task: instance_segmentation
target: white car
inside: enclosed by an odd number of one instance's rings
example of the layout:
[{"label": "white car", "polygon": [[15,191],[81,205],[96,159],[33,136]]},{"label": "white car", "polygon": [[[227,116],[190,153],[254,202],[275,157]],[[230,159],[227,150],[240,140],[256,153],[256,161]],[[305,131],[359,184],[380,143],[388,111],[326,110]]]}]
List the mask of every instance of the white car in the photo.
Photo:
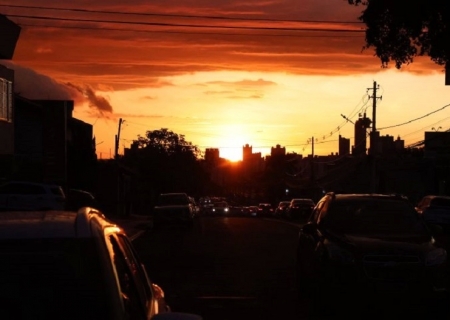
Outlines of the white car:
[{"label": "white car", "polygon": [[24,181],[11,181],[0,185],[0,211],[11,210],[23,210],[27,211],[40,210],[64,210],[66,199],[65,194],[61,186],[48,184]]}]

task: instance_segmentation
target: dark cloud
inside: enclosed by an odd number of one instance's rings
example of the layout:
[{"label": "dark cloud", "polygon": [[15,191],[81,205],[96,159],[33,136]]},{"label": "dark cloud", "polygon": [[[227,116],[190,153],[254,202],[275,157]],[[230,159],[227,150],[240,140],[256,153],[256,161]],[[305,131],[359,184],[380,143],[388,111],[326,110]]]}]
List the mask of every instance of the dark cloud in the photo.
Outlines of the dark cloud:
[{"label": "dark cloud", "polygon": [[14,70],[15,79],[14,82],[14,92],[30,100],[72,100],[79,102],[83,100],[83,97],[75,90],[45,75],[39,73],[33,70],[13,63],[8,61],[2,61],[1,64],[9,68]]},{"label": "dark cloud", "polygon": [[112,118],[113,110],[112,106],[106,98],[97,95],[93,89],[89,86],[81,86],[70,83],[65,84],[57,81],[50,77],[33,70],[13,63],[8,61],[3,61],[2,64],[7,67],[14,70],[14,92],[30,100],[73,100],[75,103],[75,108],[79,104],[87,102],[94,115],[98,117]]},{"label": "dark cloud", "polygon": [[71,83],[67,83],[67,86],[72,87],[84,96],[88,102],[90,108],[92,108],[98,116],[106,118],[111,118],[113,113],[113,108],[108,100],[104,97],[97,95],[93,89],[89,85],[82,86],[78,86]]}]

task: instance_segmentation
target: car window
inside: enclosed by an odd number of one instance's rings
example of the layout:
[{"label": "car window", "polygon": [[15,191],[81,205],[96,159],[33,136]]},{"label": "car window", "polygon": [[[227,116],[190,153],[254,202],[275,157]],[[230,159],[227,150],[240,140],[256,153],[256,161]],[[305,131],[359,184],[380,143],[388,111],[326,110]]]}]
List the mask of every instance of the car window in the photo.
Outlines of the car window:
[{"label": "car window", "polygon": [[334,232],[354,234],[390,234],[394,235],[427,233],[426,228],[412,206],[404,201],[388,200],[378,201],[375,199],[348,199],[350,200],[333,201],[325,212],[321,214],[320,221],[322,227]]},{"label": "car window", "polygon": [[135,270],[133,264],[129,264],[126,256],[122,250],[116,238],[112,234],[109,238],[113,251],[113,263],[119,283],[122,296],[126,310],[131,319],[145,319],[145,313],[139,290],[136,286],[134,274]]},{"label": "car window", "polygon": [[45,194],[46,192],[45,188],[42,186],[24,183],[12,183],[7,187],[8,193],[7,191],[8,194],[27,195],[36,195]]},{"label": "car window", "polygon": [[437,206],[450,207],[450,198],[443,198],[437,197],[433,199],[432,200],[430,204],[430,205],[435,206]]},{"label": "car window", "polygon": [[317,224],[319,224],[320,220],[320,218],[324,205],[326,202],[325,200],[321,200],[317,205],[311,215],[310,220],[311,221]]},{"label": "car window", "polygon": [[219,203],[214,203],[214,207],[220,207],[218,208],[223,207],[227,207],[228,205],[227,203],[223,202],[217,202]]},{"label": "car window", "polygon": [[138,256],[134,248],[127,237],[118,233],[117,239],[122,249],[125,253],[126,257],[134,276],[135,280],[139,293],[144,304],[148,306],[148,304],[151,300],[152,296],[152,292],[149,285],[149,280],[143,265]]},{"label": "car window", "polygon": [[60,187],[50,187],[50,190],[53,195],[62,196],[60,197],[65,197],[65,195],[63,189]]},{"label": "car window", "polygon": [[430,202],[430,198],[429,197],[425,197],[418,203],[417,207],[419,208],[423,208],[427,206],[428,206],[429,202]]}]

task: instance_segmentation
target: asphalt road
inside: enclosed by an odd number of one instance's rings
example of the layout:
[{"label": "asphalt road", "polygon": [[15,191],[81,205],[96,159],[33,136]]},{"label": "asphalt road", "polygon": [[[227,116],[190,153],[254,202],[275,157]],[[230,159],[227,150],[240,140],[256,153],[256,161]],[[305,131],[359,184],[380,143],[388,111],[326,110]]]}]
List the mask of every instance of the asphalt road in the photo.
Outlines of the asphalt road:
[{"label": "asphalt road", "polygon": [[181,226],[169,226],[156,230],[149,230],[134,240],[134,244],[145,264],[151,279],[162,287],[166,294],[166,299],[174,311],[194,313],[201,315],[205,320],[240,319],[278,319],[282,320],[305,319],[374,319],[398,317],[403,318],[423,316],[428,319],[446,318],[450,313],[448,304],[444,303],[422,307],[409,302],[399,305],[395,300],[388,304],[369,303],[356,311],[354,307],[364,300],[363,295],[360,301],[346,301],[340,310],[326,311],[319,315],[311,313],[313,302],[306,300],[299,300],[295,286],[295,254],[297,235],[301,225],[274,219],[236,217],[203,217],[192,228]]}]

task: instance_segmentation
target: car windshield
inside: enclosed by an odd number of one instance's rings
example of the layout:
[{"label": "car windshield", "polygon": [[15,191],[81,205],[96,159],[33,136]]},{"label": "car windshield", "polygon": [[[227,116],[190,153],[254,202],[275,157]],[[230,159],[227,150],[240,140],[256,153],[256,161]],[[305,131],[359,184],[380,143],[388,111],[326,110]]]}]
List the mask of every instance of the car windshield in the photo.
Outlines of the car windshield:
[{"label": "car windshield", "polygon": [[188,205],[189,203],[189,199],[185,195],[179,194],[163,194],[165,195],[160,195],[158,203],[160,205]]},{"label": "car windshield", "polygon": [[228,206],[227,203],[223,202],[217,202],[219,203],[214,203],[214,207],[218,207],[223,208]]},{"label": "car windshield", "polygon": [[298,200],[293,202],[293,205],[297,205],[312,206],[314,205],[314,202],[311,200]]},{"label": "car windshield", "polygon": [[333,202],[326,213],[319,223],[325,228],[336,233],[373,235],[377,234],[384,235],[427,235],[427,230],[412,206],[403,201],[387,200],[380,201],[374,200],[345,200]]},{"label": "car windshield", "polygon": [[434,206],[450,207],[450,198],[435,198],[431,201],[431,205]]},{"label": "car windshield", "polygon": [[95,244],[87,239],[81,240],[62,239],[28,240],[20,239],[16,240],[0,240],[0,308],[2,317],[20,319],[94,319],[107,318],[103,311],[108,309],[104,297],[100,265],[96,258],[93,248]]}]

